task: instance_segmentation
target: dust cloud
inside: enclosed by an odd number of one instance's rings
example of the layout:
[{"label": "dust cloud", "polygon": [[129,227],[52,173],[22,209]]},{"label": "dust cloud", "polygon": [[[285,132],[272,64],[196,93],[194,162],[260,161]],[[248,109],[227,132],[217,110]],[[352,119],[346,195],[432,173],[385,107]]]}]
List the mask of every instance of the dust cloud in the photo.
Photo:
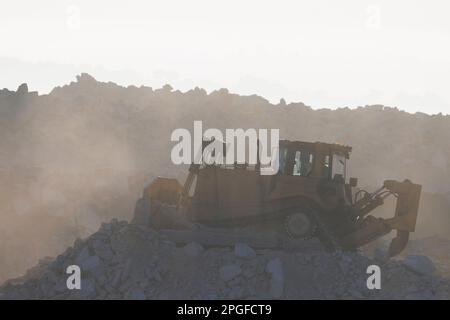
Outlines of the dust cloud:
[{"label": "dust cloud", "polygon": [[[202,120],[205,126],[224,130],[228,128],[280,128],[280,138],[294,140],[336,142],[353,146],[353,151],[349,166],[351,176],[359,177],[360,185],[374,191],[385,179],[409,179],[424,186],[416,237],[424,237],[432,235],[448,236],[450,229],[450,117],[441,115],[411,114],[381,105],[331,110],[325,109],[315,110],[301,103],[273,105],[260,96],[239,96],[222,89],[208,93],[199,87],[183,93],[167,85],[159,89],[132,86],[122,87],[115,84],[98,82],[88,74],[81,74],[72,84],[55,88],[49,95],[39,95],[23,85],[16,91],[0,90],[0,282],[21,275],[41,258],[59,254],[78,238],[86,236],[96,231],[102,222],[115,218],[126,220],[131,218],[135,201],[140,195],[144,186],[159,174],[184,179],[186,166],[173,166],[170,160],[170,133],[177,128],[192,129],[193,120]],[[392,202],[382,212],[392,214]]]}]

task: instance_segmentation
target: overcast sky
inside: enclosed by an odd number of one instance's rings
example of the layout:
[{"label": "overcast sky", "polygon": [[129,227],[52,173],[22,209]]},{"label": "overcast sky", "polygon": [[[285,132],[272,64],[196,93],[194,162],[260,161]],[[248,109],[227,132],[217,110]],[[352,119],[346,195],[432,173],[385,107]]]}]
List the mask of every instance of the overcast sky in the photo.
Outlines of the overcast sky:
[{"label": "overcast sky", "polygon": [[370,104],[384,104],[412,112],[440,113],[450,114],[450,92],[448,88],[450,72],[450,2],[443,0],[376,1],[354,0],[277,1],[211,0],[169,1],[81,1],[71,0],[9,1],[1,0],[0,21],[0,88],[16,89],[21,82],[28,82],[30,90],[48,93],[54,86],[62,85],[74,80],[77,73],[88,72],[101,81],[113,81],[123,85],[145,85],[157,88],[167,83],[183,91],[199,86],[209,91],[224,87],[239,94],[258,94],[275,103],[284,97],[287,102],[301,101],[314,108],[356,106]]}]

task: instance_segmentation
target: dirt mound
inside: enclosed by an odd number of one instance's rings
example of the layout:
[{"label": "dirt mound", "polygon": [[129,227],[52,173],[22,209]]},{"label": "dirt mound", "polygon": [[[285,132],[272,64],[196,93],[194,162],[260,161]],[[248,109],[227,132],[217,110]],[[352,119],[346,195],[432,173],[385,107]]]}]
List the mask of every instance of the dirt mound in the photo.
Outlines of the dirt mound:
[{"label": "dirt mound", "polygon": [[[424,256],[410,256],[402,260],[374,260],[357,253],[327,253],[316,248],[299,252],[291,252],[272,250],[256,250],[243,243],[237,243],[234,247],[206,248],[194,242],[180,247],[156,231],[147,227],[114,220],[107,224],[103,224],[98,231],[85,240],[78,240],[62,254],[55,258],[42,260],[36,267],[28,271],[24,277],[9,281],[0,288],[0,299],[231,299],[411,299],[450,299],[450,281],[440,277],[431,260]],[[77,264],[81,270],[81,290],[69,290],[66,284],[67,280],[66,267]],[[381,289],[368,290],[367,285],[367,266],[376,264],[381,268]]]}]

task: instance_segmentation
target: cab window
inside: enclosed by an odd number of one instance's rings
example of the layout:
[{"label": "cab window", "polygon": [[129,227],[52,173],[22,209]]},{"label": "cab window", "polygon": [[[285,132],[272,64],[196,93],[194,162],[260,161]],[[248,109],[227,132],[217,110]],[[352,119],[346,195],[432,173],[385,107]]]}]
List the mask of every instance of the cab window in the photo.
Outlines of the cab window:
[{"label": "cab window", "polygon": [[323,177],[328,178],[330,177],[330,156],[328,155],[327,154],[324,158],[322,174]]},{"label": "cab window", "polygon": [[335,154],[334,156],[333,154],[332,171],[332,178],[334,178],[336,174],[342,175],[342,176],[345,180],[346,170],[346,159],[344,156]]},{"label": "cab window", "polygon": [[286,170],[287,154],[288,148],[285,146],[280,146],[279,151],[279,172],[282,174],[286,174]]},{"label": "cab window", "polygon": [[312,170],[313,164],[313,154],[307,151],[296,151],[294,159],[293,174],[295,176],[309,176]]}]

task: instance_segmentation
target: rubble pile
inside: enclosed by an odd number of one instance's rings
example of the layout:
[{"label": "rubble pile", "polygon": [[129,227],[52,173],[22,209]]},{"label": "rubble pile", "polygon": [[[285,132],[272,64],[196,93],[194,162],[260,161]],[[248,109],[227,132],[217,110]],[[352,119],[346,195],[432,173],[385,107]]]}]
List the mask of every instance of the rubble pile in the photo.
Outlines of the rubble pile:
[{"label": "rubble pile", "polygon": [[[0,289],[0,299],[232,299],[450,299],[450,280],[441,277],[430,258],[419,255],[412,255],[400,260],[371,259],[360,254],[344,252],[330,253],[315,249],[298,252],[293,252],[253,248],[243,243],[236,243],[234,247],[206,248],[196,242],[179,246],[151,228],[122,221],[113,220],[109,223],[104,223],[98,231],[84,240],[79,239],[61,255],[43,260],[35,267],[29,270],[23,277],[6,282]],[[375,264],[381,268],[381,289],[367,289],[367,267]],[[81,289],[69,290],[67,286],[67,266],[78,265],[81,271]]]}]

